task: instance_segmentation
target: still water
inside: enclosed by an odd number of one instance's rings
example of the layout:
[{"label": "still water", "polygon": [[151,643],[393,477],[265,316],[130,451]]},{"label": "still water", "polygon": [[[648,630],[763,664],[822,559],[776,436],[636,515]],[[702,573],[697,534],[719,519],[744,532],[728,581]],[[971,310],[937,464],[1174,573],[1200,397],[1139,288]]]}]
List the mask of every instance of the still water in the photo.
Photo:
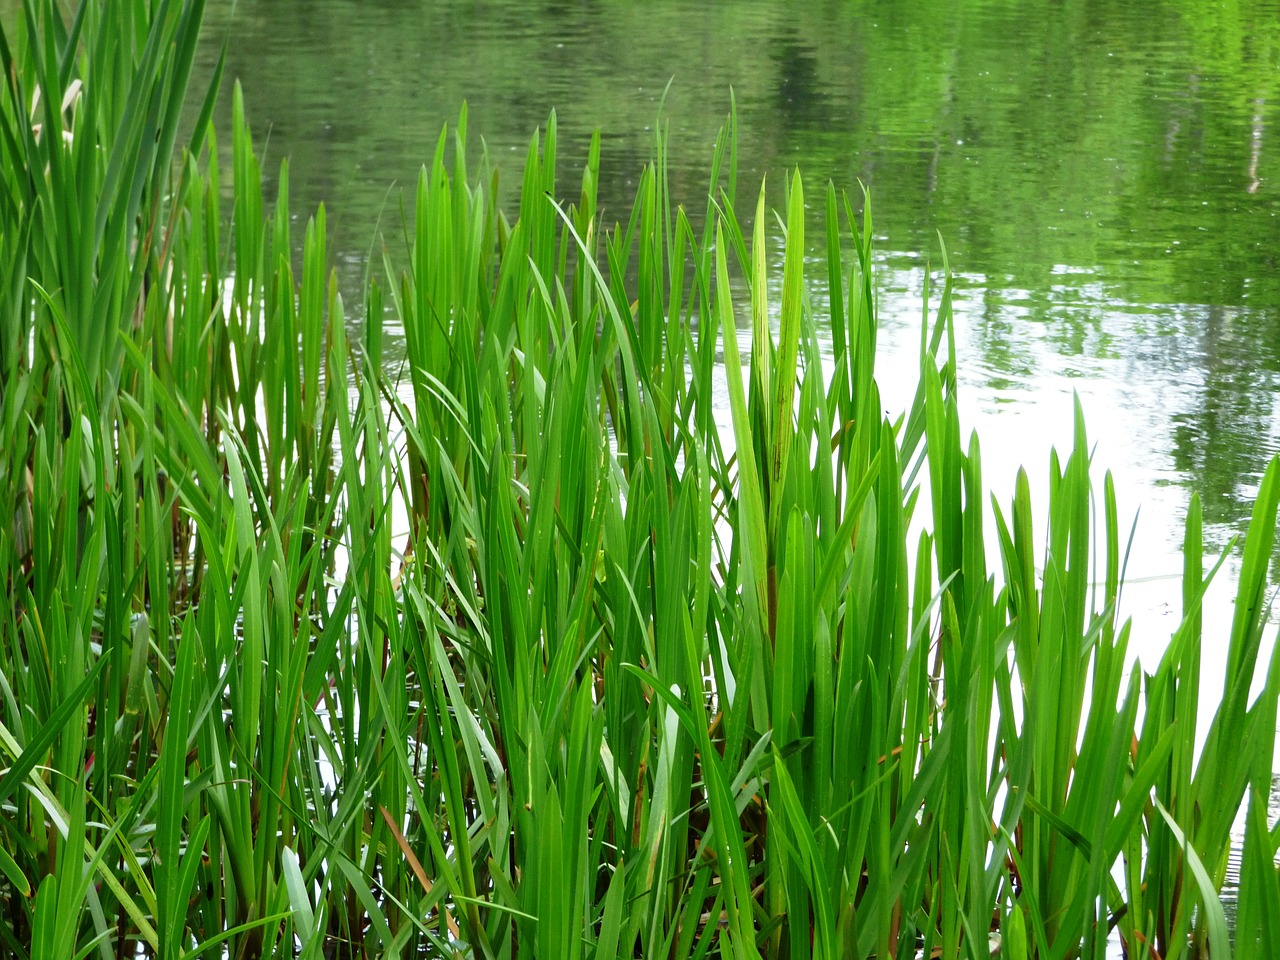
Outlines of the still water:
[{"label": "still water", "polygon": [[[1217,550],[1242,528],[1265,463],[1280,447],[1280,130],[1280,0],[1147,4],[1069,0],[1030,5],[1010,0],[856,0],[802,3],[587,0],[533,3],[522,0],[210,0],[207,57],[228,40],[227,77],[240,79],[267,170],[288,156],[293,208],[303,212],[324,201],[343,285],[357,298],[373,248],[401,246],[400,212],[442,128],[467,104],[473,151],[486,148],[513,202],[529,136],[557,110],[565,193],[572,192],[593,129],[604,137],[600,198],[606,216],[625,217],[638,172],[652,154],[655,123],[668,125],[671,191],[700,211],[713,142],[734,95],[739,115],[739,197],[799,166],[815,195],[828,178],[859,198],[859,181],[872,189],[882,330],[878,371],[888,406],[902,408],[914,383],[921,299],[927,273],[937,278],[943,241],[955,274],[963,415],[982,434],[985,474],[1003,499],[1020,464],[1043,477],[1050,445],[1070,442],[1072,395],[1079,394],[1096,444],[1095,463],[1115,473],[1123,517],[1139,514],[1127,599],[1141,658],[1152,664],[1177,621],[1180,525],[1191,490],[1203,498],[1208,546]],[[1206,616],[1208,639],[1224,638],[1230,615],[1230,565]]]},{"label": "still water", "polygon": [[1280,373],[1280,130],[1280,2],[1132,4],[1074,0],[1032,5],[1009,2],[604,2],[257,0],[212,2],[206,29],[211,41],[229,37],[228,76],[241,79],[268,169],[288,155],[296,210],[325,201],[345,284],[357,290],[380,222],[390,244],[398,244],[400,202],[439,134],[467,101],[473,142],[484,143],[514,193],[529,135],[556,108],[562,145],[562,181],[571,185],[592,129],[604,135],[601,199],[607,212],[624,215],[659,116],[670,126],[672,191],[699,210],[712,144],[734,91],[739,108],[741,194],[798,164],[815,192],[827,178],[855,193],[860,180],[872,189],[885,322],[912,350],[922,277],[945,241],[957,278],[964,388],[979,417],[998,416],[999,428],[982,433],[990,447],[1008,430],[1042,440],[1016,444],[1020,459],[1042,459],[1045,437],[1065,436],[1070,390],[1080,390],[1105,462],[1124,474],[1123,502],[1144,507],[1144,539],[1168,540],[1190,489],[1200,490],[1217,543],[1238,527],[1263,466],[1280,444],[1274,420]]}]

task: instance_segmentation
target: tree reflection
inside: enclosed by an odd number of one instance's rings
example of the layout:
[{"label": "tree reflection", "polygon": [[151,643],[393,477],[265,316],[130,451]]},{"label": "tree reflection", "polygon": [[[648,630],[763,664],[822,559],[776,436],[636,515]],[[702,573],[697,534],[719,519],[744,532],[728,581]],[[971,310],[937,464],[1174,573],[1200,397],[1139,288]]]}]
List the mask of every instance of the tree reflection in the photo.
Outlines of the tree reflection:
[{"label": "tree reflection", "polygon": [[811,180],[873,187],[879,248],[888,262],[903,251],[934,252],[941,232],[978,317],[971,341],[995,400],[1034,388],[1037,372],[1029,344],[1050,349],[1064,371],[1093,372],[1104,359],[1123,358],[1126,375],[1196,399],[1164,413],[1173,448],[1137,453],[1170,459],[1179,481],[1203,492],[1207,520],[1230,529],[1248,512],[1251,482],[1277,444],[1273,413],[1280,353],[1280,225],[1272,128],[1280,79],[1280,0],[1235,0],[1213,5],[1177,0],[1152,11],[1124,0],[1065,0],[1046,6],[983,0],[830,0],[793,6],[766,2],[545,3],[288,0],[241,4],[228,27],[229,0],[214,1],[208,19],[212,41],[232,29],[227,76],[244,78],[252,116],[270,133],[269,154],[291,157],[291,188],[299,209],[327,201],[345,285],[354,292],[363,281],[375,222],[395,243],[399,198],[388,185],[412,185],[440,130],[467,100],[475,145],[482,137],[509,193],[531,131],[553,107],[559,112],[561,154],[580,159],[595,127],[608,140],[599,199],[605,212],[627,210],[639,166],[650,153],[659,109],[668,124],[671,188],[697,215],[714,137],[733,89],[740,107],[739,197],[752,196],[761,178],[800,163]]}]

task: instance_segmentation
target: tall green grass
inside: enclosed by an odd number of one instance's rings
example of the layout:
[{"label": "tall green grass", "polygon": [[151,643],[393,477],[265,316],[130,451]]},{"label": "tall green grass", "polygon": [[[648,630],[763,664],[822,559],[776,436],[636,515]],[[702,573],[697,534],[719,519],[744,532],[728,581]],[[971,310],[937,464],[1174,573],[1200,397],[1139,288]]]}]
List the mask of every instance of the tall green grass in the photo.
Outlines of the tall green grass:
[{"label": "tall green grass", "polygon": [[[1096,478],[1083,416],[1036,502],[1024,473],[1009,504],[988,497],[977,437],[961,433],[949,281],[925,302],[915,400],[900,417],[886,418],[873,371],[878,326],[869,215],[831,186],[815,200],[799,177],[740,202],[732,114],[712,154],[706,206],[691,217],[668,192],[660,137],[626,221],[609,226],[598,212],[599,140],[572,187],[557,179],[555,117],[530,145],[516,209],[498,205],[496,172],[468,165],[465,115],[421,172],[405,239],[355,305],[344,303],[327,256],[323,209],[294,237],[285,169],[269,204],[237,89],[227,172],[208,132],[209,98],[183,153],[170,165],[201,4],[84,2],[68,25],[51,2],[28,1],[16,33],[3,35],[3,343],[0,564],[10,600],[0,616],[0,940],[13,957],[129,956],[820,957],[1102,957],[1114,932],[1131,958],[1230,956],[1220,897],[1236,810],[1249,801],[1234,950],[1247,959],[1280,951],[1277,837],[1267,819],[1280,666],[1261,663],[1280,476],[1268,468],[1245,545],[1220,707],[1199,715],[1204,570],[1198,502],[1188,511],[1182,622],[1153,673],[1133,664],[1120,611],[1126,539],[1110,477]],[[782,232],[782,264],[768,256],[774,202]]]}]

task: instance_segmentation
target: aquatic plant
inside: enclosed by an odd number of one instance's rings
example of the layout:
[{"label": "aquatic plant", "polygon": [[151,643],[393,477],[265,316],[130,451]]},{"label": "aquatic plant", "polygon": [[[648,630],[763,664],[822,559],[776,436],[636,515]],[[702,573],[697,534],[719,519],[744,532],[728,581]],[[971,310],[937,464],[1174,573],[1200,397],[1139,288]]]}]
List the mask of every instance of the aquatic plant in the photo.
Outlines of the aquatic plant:
[{"label": "aquatic plant", "polygon": [[[1244,550],[1223,698],[1212,718],[1197,716],[1204,572],[1197,502],[1188,515],[1182,621],[1154,674],[1133,666],[1120,609],[1124,552],[1111,479],[1096,488],[1083,416],[1037,510],[1024,474],[1009,505],[988,498],[977,437],[961,435],[949,279],[925,296],[916,398],[900,417],[885,416],[873,370],[878,326],[869,213],[830,187],[811,210],[798,173],[784,187],[778,272],[766,189],[741,220],[732,114],[713,152],[706,206],[692,218],[667,189],[661,135],[625,222],[609,228],[595,202],[601,144],[594,140],[572,203],[557,178],[555,117],[531,143],[513,216],[498,203],[497,172],[468,165],[465,113],[419,177],[405,240],[350,317],[326,254],[323,208],[294,242],[286,168],[268,205],[239,90],[234,92],[229,223],[207,104],[176,167],[168,166],[200,4],[135,4],[122,20],[87,2],[67,27],[53,4],[28,0],[15,38],[3,37],[6,204],[0,206],[5,298],[0,486],[0,567],[10,598],[0,620],[0,940],[14,957],[133,955],[591,957],[1102,957],[1114,929],[1131,957],[1229,956],[1221,902],[1232,819],[1250,798],[1234,949],[1242,957],[1275,955],[1280,888],[1267,809],[1280,683],[1276,659],[1258,675],[1280,478],[1268,469]],[[806,279],[807,228],[820,222],[822,278]],[[64,107],[30,114],[35,86]]]}]

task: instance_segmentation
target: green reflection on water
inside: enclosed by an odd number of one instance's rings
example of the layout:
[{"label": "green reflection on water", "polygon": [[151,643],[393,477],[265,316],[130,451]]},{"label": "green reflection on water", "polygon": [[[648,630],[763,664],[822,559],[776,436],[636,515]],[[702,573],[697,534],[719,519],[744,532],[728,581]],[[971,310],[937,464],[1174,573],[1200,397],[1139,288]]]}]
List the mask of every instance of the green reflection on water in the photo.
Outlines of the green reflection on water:
[{"label": "green reflection on water", "polygon": [[602,205],[622,217],[639,167],[649,157],[660,100],[670,129],[672,189],[698,211],[712,141],[734,89],[739,109],[743,192],[797,163],[811,179],[872,186],[886,288],[918,286],[921,263],[905,253],[937,254],[937,233],[946,238],[967,318],[961,347],[980,377],[975,387],[992,406],[1035,390],[1046,378],[1114,381],[1115,395],[1131,408],[1132,456],[1142,461],[1130,504],[1161,483],[1197,487],[1220,537],[1247,513],[1254,480],[1277,443],[1273,410],[1280,367],[1276,106],[1280,76],[1280,4],[1275,0],[1207,5],[1189,0],[1158,5],[1072,0],[1041,4],[937,0],[783,3],[613,2],[262,0],[211,3],[207,29],[212,40],[230,31],[229,76],[242,79],[256,127],[268,136],[269,165],[288,154],[296,210],[325,200],[345,285],[357,290],[380,213],[389,244],[397,245],[401,186],[411,184],[441,129],[468,102],[471,126],[511,185],[532,129],[557,109],[563,152],[580,157],[592,129],[604,131]]}]

